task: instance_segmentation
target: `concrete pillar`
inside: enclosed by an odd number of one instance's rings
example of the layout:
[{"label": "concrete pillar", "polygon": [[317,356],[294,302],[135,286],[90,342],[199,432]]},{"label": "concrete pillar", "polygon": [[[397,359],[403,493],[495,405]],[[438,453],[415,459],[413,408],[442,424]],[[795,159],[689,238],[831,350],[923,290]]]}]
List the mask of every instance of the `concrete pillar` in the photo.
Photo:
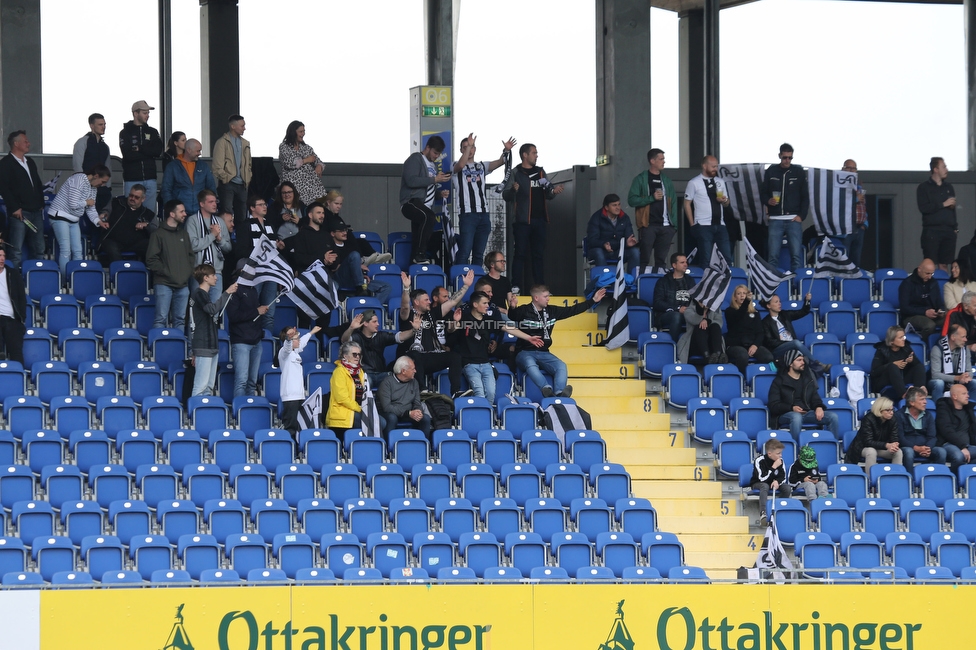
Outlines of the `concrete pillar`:
[{"label": "concrete pillar", "polygon": [[240,111],[240,42],[237,0],[200,0],[201,14],[201,79],[202,141],[204,154],[209,155],[215,139],[227,131],[227,117]]},{"label": "concrete pillar", "polygon": [[650,0],[596,0],[596,84],[597,154],[600,160],[592,195],[592,205],[587,206],[587,216],[595,210],[607,193],[619,194],[625,207],[627,194],[633,177],[647,168],[646,152],[653,146],[651,134],[651,93]]},{"label": "concrete pillar", "polygon": [[719,155],[719,0],[705,0],[705,8],[682,12],[679,17],[679,99],[680,167],[697,167],[705,154]]},{"label": "concrete pillar", "polygon": [[158,124],[161,135],[164,140],[168,139],[172,131],[172,108],[173,104],[172,63],[172,12],[171,8],[172,0],[158,0],[158,37],[159,59],[159,98],[157,107]]},{"label": "concrete pillar", "polygon": [[7,150],[6,138],[8,134],[17,130],[26,130],[31,143],[33,153],[43,153],[41,59],[40,0],[0,0],[0,149]]},{"label": "concrete pillar", "polygon": [[425,56],[427,75],[427,85],[453,86],[460,0],[424,0]]},{"label": "concrete pillar", "polygon": [[967,158],[969,170],[976,170],[976,127],[974,121],[976,117],[976,0],[963,0],[964,10],[965,46],[967,90]]}]

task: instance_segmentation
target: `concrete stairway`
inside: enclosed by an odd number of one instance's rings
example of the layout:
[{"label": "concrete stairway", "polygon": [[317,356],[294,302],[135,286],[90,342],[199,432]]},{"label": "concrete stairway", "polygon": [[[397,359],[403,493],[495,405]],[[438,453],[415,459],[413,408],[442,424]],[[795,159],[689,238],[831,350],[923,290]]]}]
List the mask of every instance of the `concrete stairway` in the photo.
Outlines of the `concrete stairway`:
[{"label": "concrete stairway", "polygon": [[[589,345],[594,341],[602,341],[603,331],[598,328],[597,314],[588,312],[559,322],[554,330],[552,351],[567,363],[574,399],[592,416],[593,426],[606,441],[609,461],[624,465],[632,478],[634,496],[648,498],[658,513],[660,530],[676,533],[684,545],[686,564],[702,567],[711,578],[735,578],[738,566],[751,566],[755,561],[761,537],[750,534],[748,517],[739,516],[740,503],[737,493],[722,495],[723,482],[713,480],[713,468],[708,458],[698,459],[685,430],[674,431],[660,395],[648,395],[646,383],[640,376],[637,361],[624,361],[620,350],[609,351],[602,347]],[[578,298],[552,297],[551,304],[573,304]]]}]

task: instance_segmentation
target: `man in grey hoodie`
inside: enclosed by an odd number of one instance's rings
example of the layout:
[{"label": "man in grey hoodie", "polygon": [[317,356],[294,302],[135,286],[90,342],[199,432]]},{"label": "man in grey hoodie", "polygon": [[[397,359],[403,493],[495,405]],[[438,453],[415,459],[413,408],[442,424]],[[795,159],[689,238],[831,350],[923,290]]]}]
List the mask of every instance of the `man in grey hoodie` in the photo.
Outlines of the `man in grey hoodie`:
[{"label": "man in grey hoodie", "polygon": [[[451,174],[443,171],[438,172],[437,162],[445,148],[445,142],[440,136],[434,135],[429,138],[423,150],[412,154],[404,163],[400,191],[401,214],[411,221],[412,247],[411,262],[415,264],[427,264],[431,262],[427,255],[427,248],[437,218],[432,208],[436,196],[437,184],[451,181]],[[446,197],[450,193],[445,190],[441,194]]]}]

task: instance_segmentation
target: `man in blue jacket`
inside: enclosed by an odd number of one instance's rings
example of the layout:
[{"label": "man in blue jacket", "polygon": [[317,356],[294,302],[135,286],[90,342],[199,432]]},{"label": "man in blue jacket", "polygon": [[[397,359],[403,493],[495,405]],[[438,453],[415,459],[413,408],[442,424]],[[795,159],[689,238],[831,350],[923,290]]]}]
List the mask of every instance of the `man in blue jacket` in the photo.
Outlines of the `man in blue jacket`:
[{"label": "man in blue jacket", "polygon": [[638,244],[630,218],[622,211],[619,195],[609,194],[604,197],[602,209],[598,210],[590,217],[587,227],[587,255],[598,266],[605,265],[608,258],[617,258],[620,253],[620,239],[624,238],[626,242],[624,255],[627,272],[635,276],[640,260]]},{"label": "man in blue jacket", "polygon": [[187,139],[184,154],[176,158],[172,164],[167,165],[164,174],[161,193],[164,203],[176,199],[188,206],[197,206],[197,196],[201,191],[206,189],[216,192],[216,183],[210,167],[206,162],[199,159],[202,149],[202,145],[197,139]]},{"label": "man in blue jacket", "polygon": [[906,391],[906,407],[895,411],[895,417],[898,423],[901,436],[900,447],[903,453],[903,464],[911,474],[916,456],[920,462],[943,465],[946,461],[946,448],[937,445],[937,438],[935,416],[926,410],[928,396],[924,387],[913,386]]}]

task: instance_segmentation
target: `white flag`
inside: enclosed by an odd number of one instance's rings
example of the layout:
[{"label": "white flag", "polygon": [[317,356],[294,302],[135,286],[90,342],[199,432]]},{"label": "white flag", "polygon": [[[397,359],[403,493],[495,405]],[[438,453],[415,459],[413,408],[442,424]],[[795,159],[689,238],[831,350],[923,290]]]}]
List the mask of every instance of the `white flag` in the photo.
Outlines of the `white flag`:
[{"label": "white flag", "polygon": [[319,386],[303,403],[299,411],[298,416],[299,430],[311,429],[315,429],[319,427],[319,422],[322,411],[322,390]]},{"label": "white flag", "polygon": [[773,519],[770,519],[756,562],[756,567],[761,570],[771,571],[773,579],[779,584],[783,584],[786,579],[786,572],[792,573],[794,569],[792,563],[779,538]]},{"label": "white flag", "polygon": [[607,322],[607,337],[605,345],[608,350],[620,348],[630,339],[629,322],[627,303],[627,291],[624,264],[626,239],[620,238],[620,252],[617,264],[614,286],[613,305],[613,311]]}]

